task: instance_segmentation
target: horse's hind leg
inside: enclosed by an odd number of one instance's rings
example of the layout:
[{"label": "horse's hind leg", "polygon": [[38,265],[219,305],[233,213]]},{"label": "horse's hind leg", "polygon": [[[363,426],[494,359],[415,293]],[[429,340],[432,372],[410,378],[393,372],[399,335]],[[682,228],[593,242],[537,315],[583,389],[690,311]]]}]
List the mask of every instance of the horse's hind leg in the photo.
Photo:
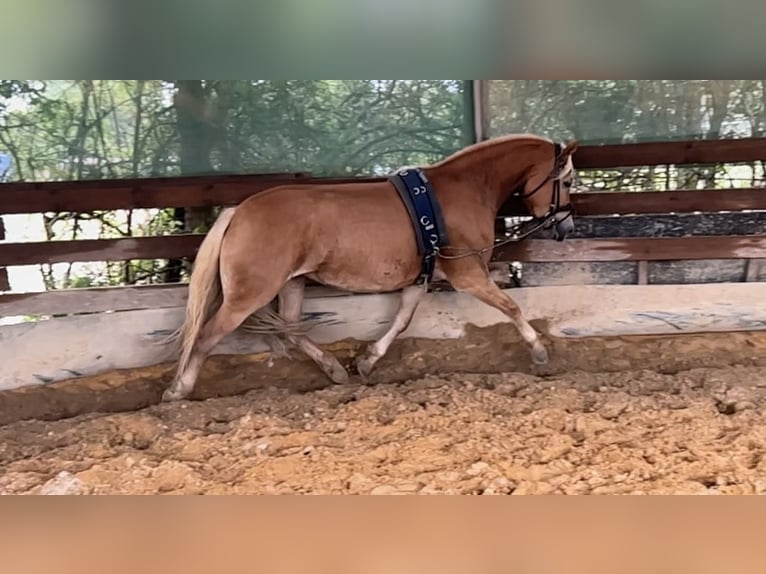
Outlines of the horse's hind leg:
[{"label": "horse's hind leg", "polygon": [[423,286],[410,286],[403,289],[401,293],[399,308],[389,329],[383,336],[370,346],[364,355],[360,355],[356,361],[358,373],[365,379],[371,373],[375,365],[387,352],[396,337],[407,329],[426,290]]},{"label": "horse's hind leg", "polygon": [[[349,376],[347,371],[333,355],[320,349],[311,339],[304,335],[287,334],[287,338],[291,343],[299,348],[320,367],[323,372],[336,384],[344,384],[348,382]],[[300,320],[303,301],[304,297],[305,281],[304,277],[298,277],[287,282],[279,292],[279,313],[287,322],[296,322]]]},{"label": "horse's hind leg", "polygon": [[204,361],[223,338],[235,330],[249,315],[251,310],[245,311],[233,309],[225,301],[211,319],[205,324],[194,346],[186,369],[177,377],[169,388],[163,394],[162,401],[172,401],[186,398],[192,393]]}]

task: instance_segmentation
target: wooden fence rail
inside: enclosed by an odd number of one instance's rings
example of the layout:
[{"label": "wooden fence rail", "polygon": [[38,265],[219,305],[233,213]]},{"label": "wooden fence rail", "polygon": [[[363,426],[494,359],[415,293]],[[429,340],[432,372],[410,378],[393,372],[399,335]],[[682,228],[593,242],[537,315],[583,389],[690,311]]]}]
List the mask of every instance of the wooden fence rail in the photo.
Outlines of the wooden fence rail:
[{"label": "wooden fence rail", "polygon": [[766,161],[766,138],[744,138],[742,139],[670,141],[627,144],[616,144],[597,146],[582,146],[576,153],[576,164],[579,169],[605,169],[621,167],[632,167],[670,165],[696,165],[728,163],[740,163],[760,161]]},{"label": "wooden fence rail", "polygon": [[[7,269],[0,263],[0,291],[6,291],[10,290],[9,277],[8,279]],[[2,218],[0,218],[0,241],[3,241],[5,238],[5,229],[4,224]]]},{"label": "wooden fence rail", "polygon": [[[573,202],[578,216],[602,229],[613,215],[630,215],[630,230],[621,228],[621,237],[604,237],[601,230],[560,243],[538,239],[496,248],[493,259],[497,263],[517,261],[529,264],[530,268],[588,265],[592,267],[638,265],[638,282],[647,282],[647,265],[661,266],[674,261],[703,265],[707,260],[742,261],[746,281],[763,280],[763,262],[766,258],[766,234],[756,229],[761,216],[731,215],[738,219],[717,236],[722,222],[707,221],[690,232],[686,228],[675,237],[635,237],[635,229],[646,225],[638,219],[673,214],[717,213],[724,212],[766,211],[766,188],[738,188],[734,189],[682,190],[663,192],[594,192],[573,194]],[[292,183],[318,183],[335,184],[364,181],[379,181],[383,178],[314,178],[308,173],[276,173],[266,174],[62,182],[0,184],[0,214],[34,213],[233,205],[258,192],[277,185]],[[0,290],[8,289],[3,267],[20,265],[184,258],[193,259],[203,237],[197,233],[165,236],[22,243],[0,243]],[[673,164],[680,165],[766,161],[766,137],[743,140],[672,142],[580,147],[576,161],[578,169],[600,169]],[[187,289],[183,284],[99,289],[77,289],[39,293],[13,293],[0,295],[0,315],[93,312],[182,305]],[[527,214],[521,202],[510,201],[500,212],[500,218]],[[0,218],[0,240],[3,231]]]},{"label": "wooden fence rail", "polygon": [[[0,214],[53,212],[57,211],[84,212],[99,210],[181,207],[192,207],[236,204],[250,195],[273,185],[298,181],[308,182],[335,183],[382,179],[378,178],[313,178],[307,172],[241,175],[214,175],[206,176],[53,182],[0,183]],[[766,161],[766,137],[730,140],[705,140],[581,146],[576,155],[576,167],[581,170],[660,165],[685,165]]]},{"label": "wooden fence rail", "polygon": [[660,238],[570,239],[564,242],[558,242],[547,240],[529,240],[497,248],[493,253],[493,261],[548,262],[594,262],[700,260],[717,259],[753,259],[766,257],[766,236],[732,236],[716,237],[697,236],[695,237]]},{"label": "wooden fence rail", "polygon": [[[495,249],[493,261],[547,262],[558,261],[648,261],[759,258],[766,257],[766,236],[728,236],[700,237],[670,238],[615,238],[571,239],[561,243],[550,240],[530,239],[520,243],[508,245]],[[4,244],[0,244],[0,263],[9,266],[81,262],[124,261],[142,259],[194,258],[204,234],[183,234],[174,236]]]},{"label": "wooden fence rail", "polygon": [[[108,261],[122,261],[134,259],[162,259],[193,256],[201,240],[200,236],[190,234],[165,236],[42,242],[0,243],[0,267],[48,263]],[[746,188],[725,190],[684,190],[668,192],[588,193],[573,194],[572,201],[579,216],[679,213],[755,210],[766,210],[766,188]],[[684,254],[683,258],[691,258],[697,254],[702,245],[695,246],[679,243],[674,252]],[[521,261],[541,261],[541,248],[530,248],[521,252]],[[608,259],[598,258],[592,260],[617,260],[617,250],[606,251],[594,245],[587,253],[599,253]],[[522,207],[510,205],[500,213],[504,216],[525,214]],[[722,242],[717,248],[717,252],[726,251],[731,242]],[[629,242],[625,248],[631,248]]]},{"label": "wooden fence rail", "polygon": [[237,204],[249,196],[273,186],[311,179],[306,173],[284,174],[269,174],[238,175],[110,180],[97,180],[60,182],[0,183],[0,215],[54,212],[89,212],[101,210],[119,210],[182,207],[201,207]]}]

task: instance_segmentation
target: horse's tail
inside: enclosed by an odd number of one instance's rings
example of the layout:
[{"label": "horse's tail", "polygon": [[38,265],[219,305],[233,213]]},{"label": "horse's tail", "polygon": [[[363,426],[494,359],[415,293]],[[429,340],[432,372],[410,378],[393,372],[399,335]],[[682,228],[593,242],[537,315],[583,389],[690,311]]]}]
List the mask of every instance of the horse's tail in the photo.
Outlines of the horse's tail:
[{"label": "horse's tail", "polygon": [[182,374],[188,366],[192,351],[202,329],[206,323],[218,309],[222,302],[222,290],[219,272],[219,263],[222,241],[235,212],[235,208],[227,208],[222,211],[202,242],[196,256],[190,280],[185,320],[182,326],[170,336],[170,340],[180,339],[181,345],[181,351],[178,366],[178,376]]}]

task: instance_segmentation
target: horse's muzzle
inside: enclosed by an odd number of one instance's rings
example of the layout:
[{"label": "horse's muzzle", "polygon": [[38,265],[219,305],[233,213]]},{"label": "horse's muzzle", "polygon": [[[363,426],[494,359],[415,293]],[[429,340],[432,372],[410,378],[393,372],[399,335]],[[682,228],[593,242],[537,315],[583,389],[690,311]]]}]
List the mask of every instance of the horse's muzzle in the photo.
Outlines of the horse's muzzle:
[{"label": "horse's muzzle", "polygon": [[554,219],[553,233],[555,241],[564,241],[568,236],[574,232],[575,228],[573,215],[571,211],[563,211],[555,214]]}]

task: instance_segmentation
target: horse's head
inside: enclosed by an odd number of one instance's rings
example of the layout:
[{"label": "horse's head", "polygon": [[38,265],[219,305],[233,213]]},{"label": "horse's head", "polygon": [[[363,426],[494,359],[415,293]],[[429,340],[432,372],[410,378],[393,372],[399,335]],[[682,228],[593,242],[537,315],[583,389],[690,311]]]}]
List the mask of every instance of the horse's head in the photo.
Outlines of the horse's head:
[{"label": "horse's head", "polygon": [[574,166],[572,157],[578,147],[578,143],[573,141],[564,146],[555,143],[554,157],[550,160],[533,167],[519,194],[527,208],[538,224],[542,224],[546,229],[552,229],[553,236],[557,241],[562,241],[574,231],[573,209],[570,199],[570,191],[574,177]]}]

